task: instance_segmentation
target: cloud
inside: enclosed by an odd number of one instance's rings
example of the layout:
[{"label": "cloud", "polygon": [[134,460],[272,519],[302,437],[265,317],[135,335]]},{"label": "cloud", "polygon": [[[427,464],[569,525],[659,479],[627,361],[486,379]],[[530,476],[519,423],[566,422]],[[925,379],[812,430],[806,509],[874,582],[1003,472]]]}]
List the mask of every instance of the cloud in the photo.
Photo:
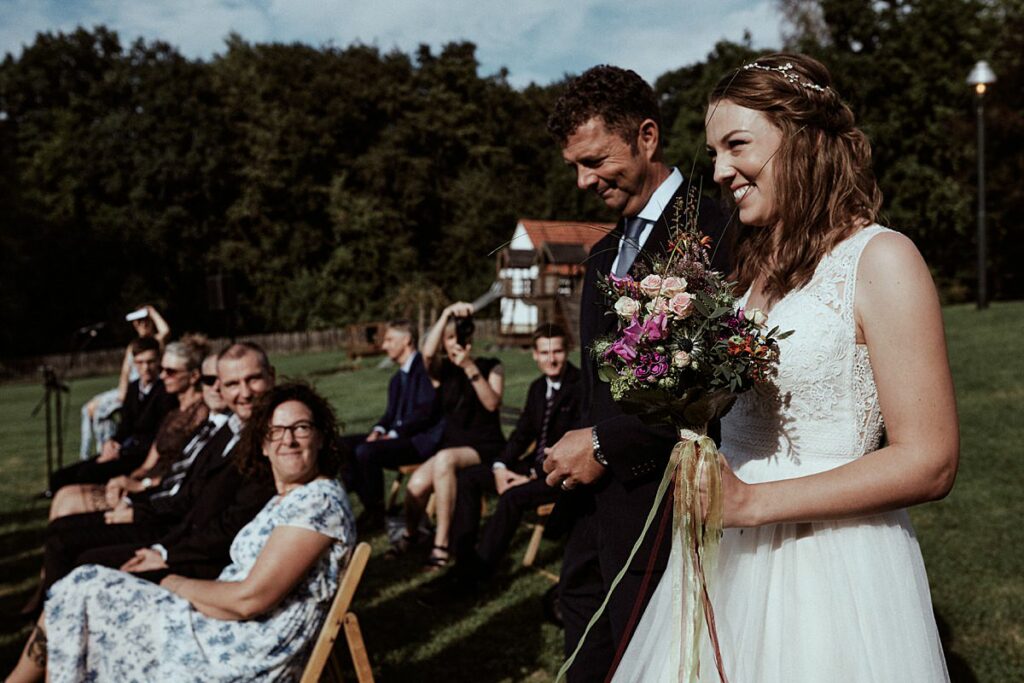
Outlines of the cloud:
[{"label": "cloud", "polygon": [[137,37],[166,40],[188,56],[206,58],[223,50],[225,36],[235,31],[251,42],[280,41],[344,46],[356,41],[387,49],[413,50],[422,42],[436,49],[448,41],[467,40],[476,43],[483,74],[508,67],[512,84],[546,83],[602,62],[633,68],[650,80],[671,69],[701,60],[719,39],[740,40],[745,30],[750,30],[756,47],[778,46],[780,19],[771,0],[632,0],[578,0],[569,3],[544,0],[379,0],[375,2],[352,0],[89,0],[72,3],[55,0],[0,0],[0,13],[6,19],[0,30],[0,52],[20,53],[22,44],[31,43],[37,31],[73,30],[74,26],[103,24],[119,32],[125,44]]}]

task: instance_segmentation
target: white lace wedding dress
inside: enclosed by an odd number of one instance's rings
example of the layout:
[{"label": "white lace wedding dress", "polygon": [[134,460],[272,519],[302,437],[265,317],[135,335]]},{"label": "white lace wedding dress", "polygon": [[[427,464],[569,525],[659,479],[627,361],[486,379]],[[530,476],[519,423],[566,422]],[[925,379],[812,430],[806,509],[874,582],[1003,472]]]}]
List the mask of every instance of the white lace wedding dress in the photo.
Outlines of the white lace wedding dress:
[{"label": "white lace wedding dress", "polygon": [[[905,509],[844,521],[769,525],[756,528],[725,530],[712,595],[726,673],[730,683],[928,683],[949,680],[932,610],[928,581],[916,538]],[[779,301],[770,312],[769,324],[795,333],[781,343],[781,369],[771,389],[743,394],[722,424],[722,450],[739,479],[753,483],[799,477],[832,469],[878,448],[884,430],[866,345],[856,345],[853,307],[858,259],[869,240],[886,229],[873,225],[848,238],[821,261],[810,283]],[[681,635],[672,610],[672,580],[683,571],[677,542],[665,576],[654,593],[613,680],[617,683],[674,683],[678,677]],[[719,681],[705,630],[700,682]]]}]

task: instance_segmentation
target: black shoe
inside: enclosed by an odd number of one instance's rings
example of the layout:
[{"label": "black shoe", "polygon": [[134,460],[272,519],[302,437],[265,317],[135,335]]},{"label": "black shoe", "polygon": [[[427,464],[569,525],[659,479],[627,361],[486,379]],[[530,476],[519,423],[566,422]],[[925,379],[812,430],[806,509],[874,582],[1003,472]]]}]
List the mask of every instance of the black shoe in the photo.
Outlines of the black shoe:
[{"label": "black shoe", "polygon": [[564,628],[560,599],[559,584],[556,584],[546,591],[542,599],[543,611],[546,620],[560,628]]}]

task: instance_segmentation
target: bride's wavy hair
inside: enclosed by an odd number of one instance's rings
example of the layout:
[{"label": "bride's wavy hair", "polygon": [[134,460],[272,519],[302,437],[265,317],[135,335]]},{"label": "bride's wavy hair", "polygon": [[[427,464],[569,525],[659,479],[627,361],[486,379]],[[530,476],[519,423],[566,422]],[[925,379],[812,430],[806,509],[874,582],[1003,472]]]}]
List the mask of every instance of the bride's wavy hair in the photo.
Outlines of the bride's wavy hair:
[{"label": "bride's wavy hair", "polygon": [[820,260],[840,242],[862,226],[875,221],[883,199],[871,167],[871,147],[865,134],[855,126],[853,111],[838,97],[827,68],[815,59],[801,54],[777,53],[758,57],[754,62],[724,76],[709,95],[709,116],[713,116],[716,104],[725,101],[761,112],[782,134],[782,142],[773,164],[777,228],[743,226],[734,210],[732,235],[735,266],[732,275],[739,292],[747,291],[759,274],[764,277],[764,293],[770,304],[809,282]]}]

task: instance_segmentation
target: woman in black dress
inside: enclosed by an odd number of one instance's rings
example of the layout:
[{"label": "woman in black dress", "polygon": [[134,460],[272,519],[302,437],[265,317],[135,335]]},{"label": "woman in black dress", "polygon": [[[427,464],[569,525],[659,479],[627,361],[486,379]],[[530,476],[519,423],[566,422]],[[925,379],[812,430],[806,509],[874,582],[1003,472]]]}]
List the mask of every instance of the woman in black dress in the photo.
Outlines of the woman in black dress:
[{"label": "woman in black dress", "polygon": [[[505,441],[501,428],[499,411],[504,387],[503,367],[497,358],[472,358],[472,304],[458,302],[446,307],[428,334],[421,350],[433,383],[437,390],[445,425],[438,451],[414,472],[409,481],[405,497],[406,511],[406,538],[411,540],[415,535],[431,493],[435,494],[436,524],[433,547],[427,560],[428,567],[442,567],[449,561],[448,537],[456,492],[456,472],[460,469],[492,460],[504,449]],[[457,334],[457,321],[464,334]]]}]

